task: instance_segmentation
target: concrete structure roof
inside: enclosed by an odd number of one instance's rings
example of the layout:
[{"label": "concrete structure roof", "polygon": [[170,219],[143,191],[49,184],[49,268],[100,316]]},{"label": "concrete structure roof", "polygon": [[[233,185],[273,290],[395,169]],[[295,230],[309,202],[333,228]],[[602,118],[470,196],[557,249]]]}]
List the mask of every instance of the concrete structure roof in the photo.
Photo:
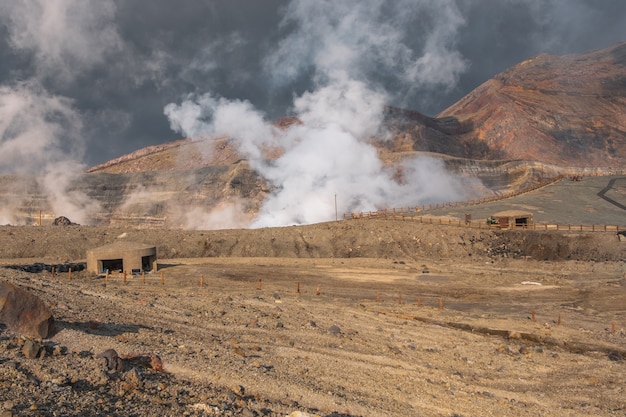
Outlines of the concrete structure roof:
[{"label": "concrete structure roof", "polygon": [[151,249],[156,246],[152,245],[128,241],[119,241],[89,250],[93,252],[108,251],[126,251]]},{"label": "concrete structure roof", "polygon": [[506,210],[504,211],[498,212],[494,214],[493,213],[493,217],[531,217],[532,213],[530,212],[518,210]]}]

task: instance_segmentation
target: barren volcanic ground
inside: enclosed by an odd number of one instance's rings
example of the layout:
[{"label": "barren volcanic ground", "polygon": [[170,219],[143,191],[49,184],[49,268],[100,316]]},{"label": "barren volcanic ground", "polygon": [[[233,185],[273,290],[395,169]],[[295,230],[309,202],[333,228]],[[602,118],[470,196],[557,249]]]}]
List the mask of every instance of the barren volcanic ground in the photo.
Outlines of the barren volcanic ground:
[{"label": "barren volcanic ground", "polygon": [[[29,273],[0,267],[0,277],[38,295],[50,305],[57,321],[57,333],[43,342],[45,355],[31,360],[22,355],[24,340],[5,331],[0,334],[0,405],[5,415],[100,415],[123,416],[199,415],[264,416],[310,415],[331,416],[596,416],[625,415],[624,390],[626,383],[626,266],[626,243],[620,243],[614,233],[511,232],[428,225],[390,220],[350,220],[316,225],[275,229],[207,231],[146,230],[84,227],[0,227],[0,257],[3,265],[82,260],[88,248],[122,239],[151,243],[158,246],[160,273],[148,274],[144,284],[139,277],[112,276],[108,282],[85,272],[72,274]],[[124,370],[106,370],[96,354],[114,348],[124,360]],[[135,355],[162,359],[164,371],[128,357]]]}]

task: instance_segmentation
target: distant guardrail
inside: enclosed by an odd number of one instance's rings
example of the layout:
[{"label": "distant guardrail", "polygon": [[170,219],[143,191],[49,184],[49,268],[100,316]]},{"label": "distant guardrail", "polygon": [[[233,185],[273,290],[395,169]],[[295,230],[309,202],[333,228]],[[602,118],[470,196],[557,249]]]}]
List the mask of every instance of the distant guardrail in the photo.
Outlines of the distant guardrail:
[{"label": "distant guardrail", "polygon": [[487,224],[487,222],[471,221],[464,221],[457,219],[453,219],[440,217],[391,214],[376,214],[359,216],[364,213],[354,213],[351,219],[368,218],[372,219],[376,218],[392,220],[412,221],[424,224],[455,226],[460,226],[469,228],[486,229],[515,230],[543,230],[594,232],[615,232],[626,231],[626,226],[612,225],[586,225],[564,224],[554,224],[532,223],[528,225],[522,225],[503,228],[497,224]]}]

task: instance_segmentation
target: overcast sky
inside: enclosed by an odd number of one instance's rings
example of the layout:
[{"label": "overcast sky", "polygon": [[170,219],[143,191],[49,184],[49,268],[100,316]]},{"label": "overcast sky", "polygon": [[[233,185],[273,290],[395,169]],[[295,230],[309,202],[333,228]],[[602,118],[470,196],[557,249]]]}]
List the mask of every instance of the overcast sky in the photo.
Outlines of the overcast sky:
[{"label": "overcast sky", "polygon": [[626,39],[626,0],[613,0],[193,0],[0,0],[0,154],[0,172],[34,146],[55,154],[66,153],[83,164],[93,165],[143,147],[181,138],[183,130],[174,131],[168,116],[192,95],[210,94],[212,98],[248,101],[254,110],[269,120],[293,113],[304,93],[328,84],[340,72],[381,92],[389,104],[410,108],[434,116],[492,76],[521,61],[541,53],[573,53],[602,48]]}]

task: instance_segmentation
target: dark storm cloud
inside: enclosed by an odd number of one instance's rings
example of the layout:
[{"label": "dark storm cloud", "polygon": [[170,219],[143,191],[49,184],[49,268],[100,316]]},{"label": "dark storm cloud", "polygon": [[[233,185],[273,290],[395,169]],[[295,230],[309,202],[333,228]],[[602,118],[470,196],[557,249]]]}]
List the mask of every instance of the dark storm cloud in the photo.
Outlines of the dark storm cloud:
[{"label": "dark storm cloud", "polygon": [[[626,39],[626,3],[621,0],[475,0],[439,1],[400,0],[386,3],[380,9],[364,7],[381,1],[362,2],[263,0],[184,0],[176,2],[161,0],[0,0],[0,81],[7,103],[17,90],[34,103],[62,103],[64,112],[80,118],[86,152],[77,158],[87,164],[95,164],[148,145],[166,142],[177,138],[162,110],[168,103],[179,102],[190,93],[212,93],[219,97],[247,100],[270,119],[292,112],[293,98],[317,87],[320,65],[336,65],[349,51],[338,51],[334,58],[321,48],[332,48],[335,36],[341,37],[342,44],[357,47],[363,43],[388,42],[387,54],[369,55],[367,49],[349,63],[361,67],[359,77],[386,91],[391,104],[406,106],[434,116],[484,81],[520,61],[540,53],[568,53],[600,48]],[[352,26],[331,33],[307,25],[309,15],[331,6],[339,13],[353,14]],[[361,34],[364,26],[372,37],[349,39],[352,33]],[[11,136],[11,129],[1,132],[3,141]],[[341,3],[355,6],[341,11]],[[427,77],[430,70],[441,79]],[[420,65],[400,65],[402,60]],[[8,118],[0,108],[0,117]]]}]

